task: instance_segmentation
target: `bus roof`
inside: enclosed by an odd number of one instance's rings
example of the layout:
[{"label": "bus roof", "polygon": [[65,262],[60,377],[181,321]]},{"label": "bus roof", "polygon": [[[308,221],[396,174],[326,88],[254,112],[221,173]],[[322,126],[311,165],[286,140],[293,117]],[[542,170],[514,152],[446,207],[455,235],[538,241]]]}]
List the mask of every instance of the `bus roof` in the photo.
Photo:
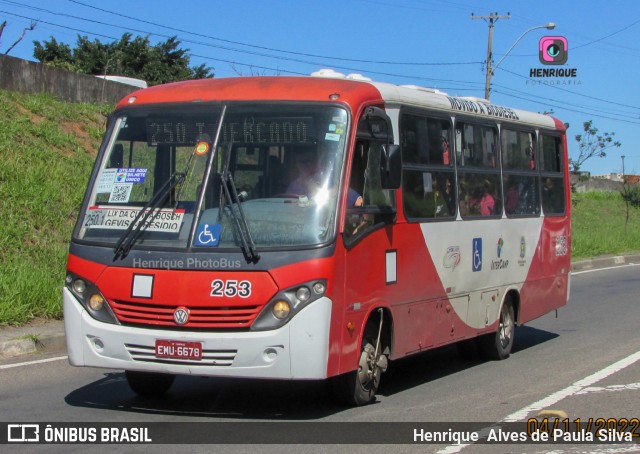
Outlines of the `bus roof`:
[{"label": "bus roof", "polygon": [[382,103],[388,106],[412,106],[418,108],[427,108],[449,114],[462,114],[498,120],[506,120],[518,123],[560,130],[565,130],[564,124],[555,118],[546,115],[494,105],[484,99],[451,96],[437,90],[413,85],[402,86],[365,80],[328,77],[294,76],[256,76],[206,79],[178,82],[155,86],[134,92],[122,99],[117,107],[121,108],[130,105],[144,105],[162,103],[224,101],[330,101],[347,104],[354,110],[363,103],[371,104]]},{"label": "bus roof", "polygon": [[518,123],[555,129],[564,131],[565,127],[562,122],[548,115],[491,104],[489,100],[471,97],[459,97],[451,96],[438,90],[412,85],[399,86],[387,83],[371,82],[381,94],[384,101],[387,105],[400,105],[427,108],[438,110],[451,114],[468,114],[476,117],[480,116],[488,119],[505,120],[513,121]]}]

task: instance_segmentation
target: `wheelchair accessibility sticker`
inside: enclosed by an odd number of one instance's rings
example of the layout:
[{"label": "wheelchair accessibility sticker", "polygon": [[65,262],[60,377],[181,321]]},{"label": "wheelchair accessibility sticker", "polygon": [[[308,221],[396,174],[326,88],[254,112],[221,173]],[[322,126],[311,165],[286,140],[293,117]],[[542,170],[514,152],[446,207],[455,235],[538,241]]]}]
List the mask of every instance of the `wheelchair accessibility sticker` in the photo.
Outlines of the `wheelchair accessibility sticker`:
[{"label": "wheelchair accessibility sticker", "polygon": [[197,246],[202,246],[209,247],[218,245],[221,233],[222,227],[220,224],[216,224],[212,225],[208,224],[201,224],[198,228],[196,233],[196,237],[194,243]]},{"label": "wheelchair accessibility sticker", "polygon": [[473,238],[473,259],[472,268],[473,272],[477,272],[482,270],[482,238]]}]

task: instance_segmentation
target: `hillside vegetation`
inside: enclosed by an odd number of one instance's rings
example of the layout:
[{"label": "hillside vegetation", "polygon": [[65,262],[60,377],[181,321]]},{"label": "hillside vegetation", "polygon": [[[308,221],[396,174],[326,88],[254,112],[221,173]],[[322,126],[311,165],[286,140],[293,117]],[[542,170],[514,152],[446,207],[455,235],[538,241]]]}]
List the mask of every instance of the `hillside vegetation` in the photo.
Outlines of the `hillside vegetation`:
[{"label": "hillside vegetation", "polygon": [[0,324],[21,324],[35,317],[58,318],[62,317],[61,296],[69,241],[89,175],[104,130],[106,116],[113,106],[65,103],[45,94],[28,95],[0,90],[0,212],[2,216],[0,229]]},{"label": "hillside vegetation", "polygon": [[619,254],[640,250],[640,210],[629,207],[629,220],[625,231],[625,223],[626,211],[625,204],[619,192],[610,192],[592,191],[587,193],[573,194],[572,221],[572,259],[576,260],[609,254]]},{"label": "hillside vegetation", "polygon": [[[19,325],[37,317],[62,318],[61,290],[64,280],[68,245],[95,156],[104,130],[106,117],[113,106],[64,103],[46,94],[24,95],[0,90],[0,211],[2,218],[0,231],[0,325]],[[624,230],[625,207],[619,193],[588,193],[574,195],[573,220],[573,258],[578,259],[605,254],[616,254],[640,250],[640,211],[632,209],[627,234]]]}]

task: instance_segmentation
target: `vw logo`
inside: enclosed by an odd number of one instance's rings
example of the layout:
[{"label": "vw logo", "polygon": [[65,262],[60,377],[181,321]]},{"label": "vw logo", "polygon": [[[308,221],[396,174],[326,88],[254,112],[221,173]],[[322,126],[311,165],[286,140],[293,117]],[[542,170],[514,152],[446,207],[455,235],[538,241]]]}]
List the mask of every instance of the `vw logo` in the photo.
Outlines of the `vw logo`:
[{"label": "vw logo", "polygon": [[187,323],[189,319],[189,310],[184,307],[180,307],[175,310],[175,311],[173,315],[174,320],[176,324],[181,325],[183,325]]}]

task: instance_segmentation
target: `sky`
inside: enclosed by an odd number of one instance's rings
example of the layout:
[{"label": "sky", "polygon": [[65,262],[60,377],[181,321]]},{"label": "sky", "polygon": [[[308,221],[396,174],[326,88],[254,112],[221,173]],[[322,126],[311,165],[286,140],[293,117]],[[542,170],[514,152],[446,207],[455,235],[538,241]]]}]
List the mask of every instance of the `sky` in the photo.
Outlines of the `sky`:
[{"label": "sky", "polygon": [[[491,103],[537,112],[548,112],[569,125],[568,140],[570,157],[579,153],[575,136],[583,132],[583,122],[591,120],[600,133],[613,133],[622,146],[606,150],[607,157],[589,159],[581,169],[596,175],[621,172],[623,161],[626,174],[640,174],[640,0],[529,1],[525,0],[316,0],[185,0],[178,2],[159,0],[52,0],[0,0],[0,21],[8,21],[0,40],[0,52],[5,53],[34,20],[38,23],[8,55],[33,61],[33,40],[43,42],[52,38],[75,47],[78,35],[111,43],[126,32],[149,37],[153,44],[175,35],[189,51],[192,66],[204,64],[212,68],[216,78],[246,75],[307,75],[325,67],[347,74],[359,73],[376,81],[436,88],[450,95],[484,97],[489,23],[483,16],[502,16],[494,23],[493,44],[493,65],[497,65],[492,78]],[[540,40],[554,36],[561,46],[567,46],[565,64],[547,65],[541,63],[538,53]],[[573,69],[572,77],[531,77],[531,69]],[[556,23],[555,29],[538,28],[550,22]]]}]

